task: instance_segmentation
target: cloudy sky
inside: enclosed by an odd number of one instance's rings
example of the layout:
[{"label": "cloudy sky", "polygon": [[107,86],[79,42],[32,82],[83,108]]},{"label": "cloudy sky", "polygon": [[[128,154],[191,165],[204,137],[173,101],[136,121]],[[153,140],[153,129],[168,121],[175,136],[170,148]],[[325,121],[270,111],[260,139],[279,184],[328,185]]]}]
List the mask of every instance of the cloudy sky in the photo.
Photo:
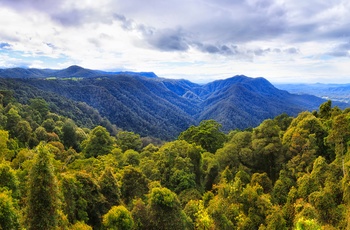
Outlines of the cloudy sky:
[{"label": "cloudy sky", "polygon": [[159,77],[188,79],[194,82],[206,82],[242,74],[252,77],[264,77],[273,82],[317,82],[350,83],[350,1],[346,0],[206,0],[37,0],[0,0],[0,68],[18,67],[62,69],[74,64],[87,68],[111,71],[154,71]]}]

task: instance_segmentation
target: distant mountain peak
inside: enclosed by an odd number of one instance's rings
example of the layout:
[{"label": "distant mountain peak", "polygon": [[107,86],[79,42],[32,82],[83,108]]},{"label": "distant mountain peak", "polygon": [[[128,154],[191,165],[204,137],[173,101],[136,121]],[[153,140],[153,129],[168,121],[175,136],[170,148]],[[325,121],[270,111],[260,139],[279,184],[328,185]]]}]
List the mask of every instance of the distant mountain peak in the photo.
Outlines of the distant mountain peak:
[{"label": "distant mountain peak", "polygon": [[77,65],[72,65],[67,68],[66,69],[66,70],[75,71],[85,70],[86,69],[82,67]]}]

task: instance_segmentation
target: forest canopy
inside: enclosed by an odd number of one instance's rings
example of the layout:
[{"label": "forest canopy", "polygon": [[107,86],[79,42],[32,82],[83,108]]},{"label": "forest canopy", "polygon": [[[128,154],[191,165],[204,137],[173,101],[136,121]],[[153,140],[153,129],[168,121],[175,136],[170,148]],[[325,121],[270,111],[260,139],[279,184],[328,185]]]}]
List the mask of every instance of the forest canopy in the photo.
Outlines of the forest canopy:
[{"label": "forest canopy", "polygon": [[227,134],[221,131],[220,124],[213,120],[204,120],[197,126],[191,126],[172,141],[162,142],[120,129],[110,129],[109,123],[96,123],[88,127],[78,121],[53,112],[43,98],[30,99],[27,104],[19,102],[5,92],[0,92],[0,229],[194,229],[350,229],[350,180],[349,176],[350,162],[350,109],[341,110],[329,101],[321,105],[318,111],[301,113],[293,118],[285,114],[263,121],[259,126],[245,130],[233,130]]}]

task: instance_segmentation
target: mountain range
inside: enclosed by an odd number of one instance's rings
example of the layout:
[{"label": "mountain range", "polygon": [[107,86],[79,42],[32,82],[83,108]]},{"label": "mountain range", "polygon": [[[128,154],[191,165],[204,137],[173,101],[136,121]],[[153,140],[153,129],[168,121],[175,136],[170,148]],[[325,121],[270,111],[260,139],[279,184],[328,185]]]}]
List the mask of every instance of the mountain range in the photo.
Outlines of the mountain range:
[{"label": "mountain range", "polygon": [[[132,131],[143,136],[153,136],[164,140],[174,138],[191,125],[196,125],[202,120],[213,119],[222,124],[224,131],[254,127],[261,123],[264,119],[272,118],[283,113],[293,116],[304,110],[316,110],[326,100],[315,96],[292,94],[284,90],[277,89],[270,82],[263,78],[252,78],[241,75],[222,80],[218,80],[205,84],[198,84],[182,79],[167,79],[157,77],[154,73],[146,72],[108,72],[87,69],[77,66],[72,66],[63,70],[14,68],[0,70],[0,90],[12,90],[15,97],[20,100],[24,101],[34,97],[41,97],[48,101],[52,108],[67,114],[78,114],[82,119],[89,120],[96,119],[96,115],[101,117],[96,120],[107,118],[111,123],[124,130]],[[346,103],[337,103],[341,107],[348,107]],[[80,105],[85,110],[78,109],[73,105]],[[63,101],[69,101],[70,107]]]}]

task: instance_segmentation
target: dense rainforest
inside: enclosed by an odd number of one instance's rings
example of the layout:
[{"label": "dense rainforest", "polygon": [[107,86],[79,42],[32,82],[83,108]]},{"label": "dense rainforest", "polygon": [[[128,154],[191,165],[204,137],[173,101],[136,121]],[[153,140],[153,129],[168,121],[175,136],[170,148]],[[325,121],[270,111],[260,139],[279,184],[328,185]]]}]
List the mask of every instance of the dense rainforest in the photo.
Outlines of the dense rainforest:
[{"label": "dense rainforest", "polygon": [[219,229],[350,229],[350,148],[350,109],[343,110],[332,106],[331,100],[322,104],[316,112],[300,112],[296,117],[290,117],[285,114],[264,121],[255,128],[222,132],[220,124],[213,120],[204,120],[182,132],[175,140],[163,142],[109,126],[110,123],[91,120],[88,126],[51,110],[48,102],[41,98],[30,99],[27,104],[20,102],[8,92],[0,91],[0,229]]}]

